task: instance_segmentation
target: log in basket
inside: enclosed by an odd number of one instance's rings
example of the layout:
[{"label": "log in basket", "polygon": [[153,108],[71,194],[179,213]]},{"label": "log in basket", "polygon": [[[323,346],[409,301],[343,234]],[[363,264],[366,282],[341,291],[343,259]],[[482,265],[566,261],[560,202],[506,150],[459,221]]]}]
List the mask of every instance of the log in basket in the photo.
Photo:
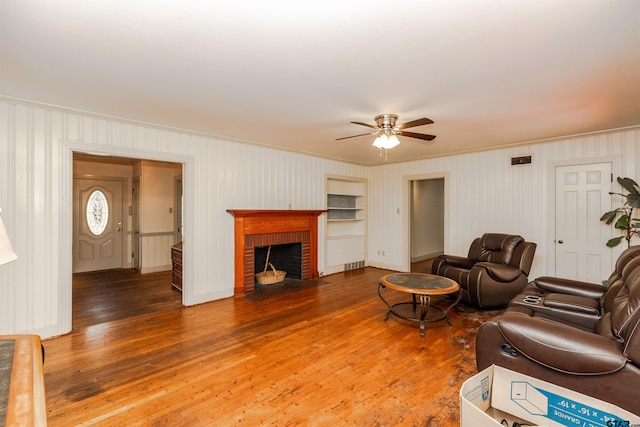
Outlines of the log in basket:
[{"label": "log in basket", "polygon": [[[270,255],[271,245],[269,245],[267,255],[263,272],[257,273],[255,274],[257,282],[261,285],[266,285],[278,283],[284,281],[286,275],[285,271],[276,270],[273,264],[269,263],[269,259]],[[271,271],[267,271],[268,267],[271,267]]]}]

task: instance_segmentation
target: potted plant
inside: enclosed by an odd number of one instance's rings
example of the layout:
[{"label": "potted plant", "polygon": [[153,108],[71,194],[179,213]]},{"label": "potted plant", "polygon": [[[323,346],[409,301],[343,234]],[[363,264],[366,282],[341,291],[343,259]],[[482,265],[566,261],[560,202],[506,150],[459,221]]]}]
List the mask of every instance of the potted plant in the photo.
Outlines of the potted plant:
[{"label": "potted plant", "polygon": [[623,205],[617,209],[604,213],[600,219],[609,225],[616,221],[614,225],[615,229],[622,230],[622,235],[608,240],[606,244],[609,247],[615,247],[625,238],[629,248],[631,245],[631,240],[634,235],[640,236],[640,217],[633,217],[634,209],[640,209],[640,187],[635,181],[630,178],[622,178],[618,177],[617,181],[629,194],[610,192],[609,195],[618,195],[622,197],[624,201]]}]

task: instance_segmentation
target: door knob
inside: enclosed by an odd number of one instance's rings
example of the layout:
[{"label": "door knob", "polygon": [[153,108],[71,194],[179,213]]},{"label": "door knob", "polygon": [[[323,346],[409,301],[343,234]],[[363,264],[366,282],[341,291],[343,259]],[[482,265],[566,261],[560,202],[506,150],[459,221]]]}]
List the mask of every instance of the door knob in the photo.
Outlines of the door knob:
[{"label": "door knob", "polygon": [[563,244],[563,240],[559,240],[558,242],[559,244]]}]

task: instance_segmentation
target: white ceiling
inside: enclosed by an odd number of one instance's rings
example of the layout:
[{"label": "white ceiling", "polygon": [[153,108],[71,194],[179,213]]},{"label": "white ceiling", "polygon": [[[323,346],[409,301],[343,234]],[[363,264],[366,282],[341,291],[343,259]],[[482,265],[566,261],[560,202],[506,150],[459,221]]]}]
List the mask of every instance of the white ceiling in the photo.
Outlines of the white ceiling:
[{"label": "white ceiling", "polygon": [[368,0],[172,1],[146,0],[0,0],[0,95],[202,132],[230,139],[283,148],[364,165],[385,164],[368,135],[336,144],[336,138],[368,132],[368,128],[348,123],[354,121],[372,122],[379,113],[397,113],[400,123],[427,116],[436,123],[410,130],[438,135],[430,144],[402,138],[400,146],[388,152],[388,163],[610,129],[640,125],[640,0]]}]

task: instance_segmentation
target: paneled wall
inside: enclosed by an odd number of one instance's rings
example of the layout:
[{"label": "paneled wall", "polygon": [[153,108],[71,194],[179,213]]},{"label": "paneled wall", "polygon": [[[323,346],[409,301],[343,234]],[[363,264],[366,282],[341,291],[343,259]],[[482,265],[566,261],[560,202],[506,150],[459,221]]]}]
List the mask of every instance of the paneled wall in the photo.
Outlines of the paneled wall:
[{"label": "paneled wall", "polygon": [[[45,337],[67,333],[71,327],[72,152],[76,151],[183,163],[185,213],[184,224],[184,281],[183,303],[190,305],[230,296],[233,292],[233,220],[227,209],[324,209],[324,183],[326,174],[367,178],[368,168],[294,153],[212,138],[207,136],[17,101],[0,99],[0,202],[3,217],[19,259],[0,267],[0,333],[37,333]],[[319,219],[319,266],[324,265],[324,220]]]},{"label": "paneled wall", "polygon": [[[562,138],[545,142],[439,158],[379,166],[370,169],[368,255],[370,264],[406,271],[409,267],[408,249],[410,244],[408,223],[409,191],[408,177],[423,176],[445,176],[445,253],[466,255],[472,239],[486,232],[499,232],[519,234],[538,244],[531,277],[555,273],[554,250],[554,174],[556,166],[581,163],[593,163],[604,160],[613,162],[614,176],[626,176],[640,178],[640,126],[624,130],[605,132],[582,137]],[[510,166],[510,157],[531,154],[534,162],[526,166]],[[614,249],[613,257],[617,256],[622,247]],[[378,256],[378,250],[384,250],[385,256]]]},{"label": "paneled wall", "polygon": [[[67,333],[71,327],[72,152],[86,152],[182,163],[185,207],[184,228],[184,303],[189,305],[229,296],[233,294],[233,220],[227,209],[322,209],[325,205],[325,178],[327,174],[368,179],[368,260],[371,265],[403,270],[409,269],[409,178],[445,176],[445,253],[465,254],[473,237],[489,231],[518,233],[539,244],[531,276],[554,273],[553,213],[554,169],[556,165],[607,160],[613,161],[615,176],[640,177],[640,127],[474,153],[369,168],[288,152],[213,138],[209,136],[0,98],[0,204],[4,221],[19,259],[0,267],[0,333],[36,333],[46,337]],[[510,156],[533,155],[532,166],[509,167]],[[324,266],[324,219],[319,220],[319,267]]]},{"label": "paneled wall", "polygon": [[171,257],[171,246],[175,244],[175,234],[171,232],[169,233],[160,233],[142,234],[139,236],[140,254],[140,273],[145,274],[155,272],[170,270],[172,268]]}]

